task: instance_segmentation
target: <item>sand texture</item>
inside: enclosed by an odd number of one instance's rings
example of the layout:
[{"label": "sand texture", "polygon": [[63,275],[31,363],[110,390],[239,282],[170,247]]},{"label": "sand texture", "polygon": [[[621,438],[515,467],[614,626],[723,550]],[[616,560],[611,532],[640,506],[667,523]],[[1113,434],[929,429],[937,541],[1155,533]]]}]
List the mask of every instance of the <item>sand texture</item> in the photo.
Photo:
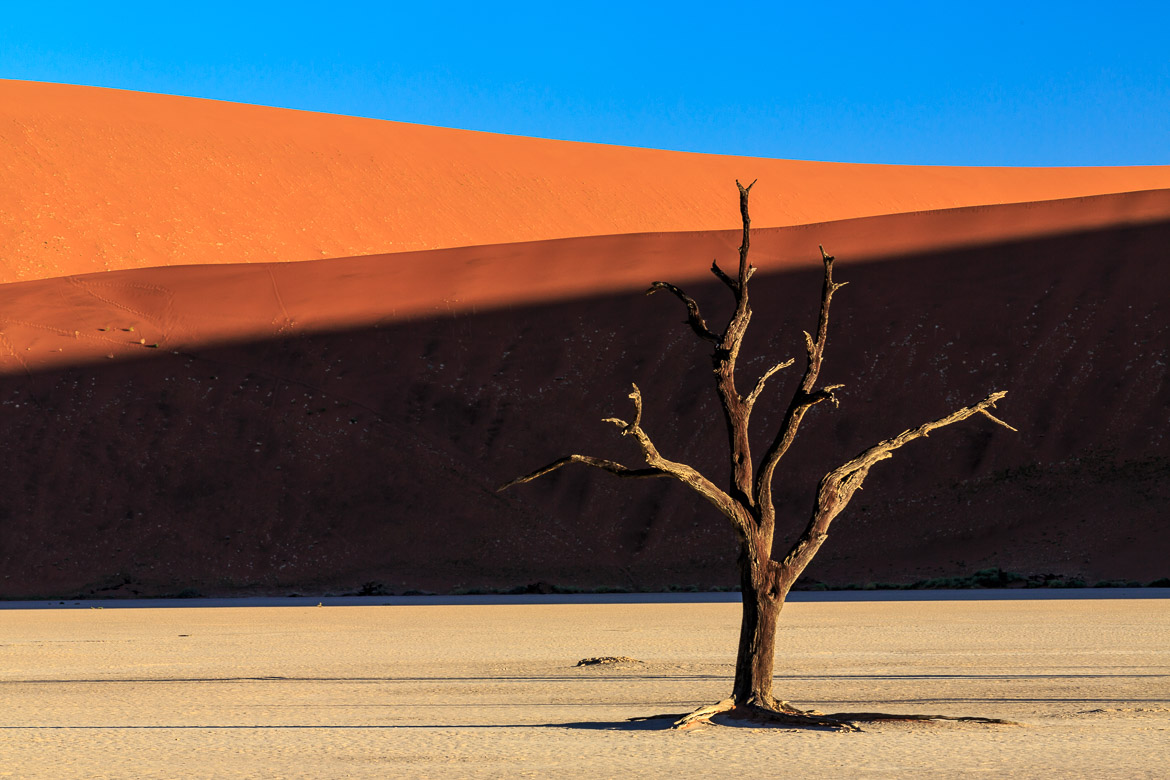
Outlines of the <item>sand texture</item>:
[{"label": "sand texture", "polygon": [[691,154],[507,136],[119,90],[0,80],[0,282],[161,265],[305,260],[402,251],[620,233],[733,229],[738,225],[732,181],[762,179],[755,197],[755,223],[763,228],[886,214],[1170,187],[1170,166],[1044,169],[858,165]]},{"label": "sand texture", "polygon": [[[652,589],[733,584],[735,552],[726,522],[676,483],[628,483],[578,468],[499,495],[495,487],[571,451],[637,464],[637,453],[600,419],[627,414],[630,382],[643,388],[646,429],[666,457],[694,464],[717,483],[725,481],[723,418],[709,383],[709,357],[686,327],[678,300],[641,293],[658,278],[684,285],[713,323],[727,316],[728,292],[707,272],[713,257],[732,268],[740,238],[734,179],[760,179],[752,192],[753,319],[738,367],[742,389],[777,361],[803,356],[802,331],[815,327],[822,244],[838,257],[837,280],[851,283],[835,299],[822,382],[843,385],[841,409],[815,408],[776,478],[780,545],[802,530],[819,477],[872,443],[1005,389],[1001,412],[1018,434],[974,420],[906,448],[875,470],[807,574],[826,583],[907,582],[999,566],[1026,574],[1148,582],[1170,575],[1170,438],[1170,319],[1166,248],[1170,243],[1170,168],[990,169],[848,165],[696,155],[511,137],[104,89],[0,81],[0,467],[8,485],[0,509],[0,598],[440,591],[548,584]],[[769,443],[800,373],[797,367],[774,377],[754,413],[757,454]]]},{"label": "sand texture", "polygon": [[[787,698],[836,711],[874,710],[988,716],[1020,721],[1022,726],[890,723],[867,725],[861,735],[724,726],[669,733],[658,720],[634,728],[626,718],[681,711],[722,697],[729,690],[738,617],[736,604],[454,606],[0,611],[0,777],[36,778],[471,777],[761,776],[931,778],[1163,777],[1170,744],[1170,615],[1164,600],[791,603],[780,620],[776,690]],[[643,662],[576,668],[579,658],[623,654]]]}]

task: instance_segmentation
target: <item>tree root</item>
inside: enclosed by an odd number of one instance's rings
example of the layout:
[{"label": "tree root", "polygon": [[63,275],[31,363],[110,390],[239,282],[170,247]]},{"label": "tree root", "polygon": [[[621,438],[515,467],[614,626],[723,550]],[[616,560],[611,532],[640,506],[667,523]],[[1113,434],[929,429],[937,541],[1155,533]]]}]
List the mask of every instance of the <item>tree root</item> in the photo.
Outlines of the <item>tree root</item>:
[{"label": "tree root", "polygon": [[777,726],[831,730],[841,732],[862,732],[858,722],[909,721],[924,722],[949,721],[1018,726],[1016,722],[995,718],[917,714],[897,714],[873,712],[862,712],[826,714],[813,709],[801,710],[784,701],[774,700],[768,703],[752,702],[737,705],[732,699],[726,699],[714,704],[706,705],[686,714],[669,714],[646,717],[629,718],[630,722],[672,718],[671,730],[685,730],[710,722],[717,718],[766,726]]}]

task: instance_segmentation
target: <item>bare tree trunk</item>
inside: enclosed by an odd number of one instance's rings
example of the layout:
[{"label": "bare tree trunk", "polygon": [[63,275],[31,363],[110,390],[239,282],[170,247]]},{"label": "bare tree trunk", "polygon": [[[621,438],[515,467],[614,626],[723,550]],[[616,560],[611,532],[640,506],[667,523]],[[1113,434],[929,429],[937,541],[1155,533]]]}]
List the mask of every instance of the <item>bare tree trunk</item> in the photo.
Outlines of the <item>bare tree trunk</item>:
[{"label": "bare tree trunk", "polygon": [[742,618],[732,698],[736,705],[755,704],[771,708],[775,701],[772,693],[773,685],[776,628],[783,601],[765,572],[754,571],[748,555],[742,555],[739,563],[742,601]]},{"label": "bare tree trunk", "polygon": [[[541,477],[574,462],[588,465],[624,478],[672,477],[694,490],[730,520],[740,545],[739,568],[743,610],[732,697],[681,717],[674,726],[684,728],[728,710],[748,710],[773,722],[846,728],[842,719],[796,709],[772,695],[777,620],[788,592],[826,539],[831,522],[843,510],[875,464],[891,457],[895,450],[942,427],[979,415],[1011,430],[1015,430],[989,412],[1006,393],[997,391],[979,402],[874,445],[827,474],[820,483],[808,526],[781,560],[772,557],[776,515],[772,494],[772,481],[777,464],[790,447],[808,410],[823,402],[838,403],[835,391],[843,385],[818,385],[828,333],[831,298],[845,284],[833,281],[833,258],[820,247],[824,272],[816,335],[805,331],[806,368],[773,440],[756,469],[752,458],[749,435],[750,414],[770,377],[795,363],[791,358],[771,366],[757,380],[746,396],[736,388],[736,363],[751,316],[747,286],[756,269],[747,261],[750,244],[749,190],[738,183],[743,230],[737,276],[730,276],[714,260],[710,271],[729,288],[736,301],[736,310],[722,333],[710,329],[695,300],[679,288],[662,280],[653,282],[646,294],[666,290],[683,302],[687,310],[687,323],[699,338],[713,345],[712,359],[716,389],[721,402],[729,437],[730,483],[726,492],[691,466],[664,458],[643,428],[643,399],[636,384],[629,396],[636,412],[631,422],[618,418],[605,419],[636,441],[647,467],[631,469],[615,461],[573,453],[503,485],[500,490]],[[888,717],[879,714],[861,713],[868,719]]]}]

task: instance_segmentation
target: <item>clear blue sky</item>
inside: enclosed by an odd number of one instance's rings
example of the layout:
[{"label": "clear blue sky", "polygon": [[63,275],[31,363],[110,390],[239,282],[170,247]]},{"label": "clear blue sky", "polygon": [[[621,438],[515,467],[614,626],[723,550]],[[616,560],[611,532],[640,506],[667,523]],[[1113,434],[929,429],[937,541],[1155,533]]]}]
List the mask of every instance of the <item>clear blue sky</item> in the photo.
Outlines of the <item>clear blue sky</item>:
[{"label": "clear blue sky", "polygon": [[1,3],[0,8],[0,77],[125,88],[533,136],[728,154],[859,162],[991,165],[1170,164],[1170,4],[1164,2],[849,2],[761,3],[705,2],[576,4],[547,0],[539,3],[193,3],[172,8],[165,3]]}]

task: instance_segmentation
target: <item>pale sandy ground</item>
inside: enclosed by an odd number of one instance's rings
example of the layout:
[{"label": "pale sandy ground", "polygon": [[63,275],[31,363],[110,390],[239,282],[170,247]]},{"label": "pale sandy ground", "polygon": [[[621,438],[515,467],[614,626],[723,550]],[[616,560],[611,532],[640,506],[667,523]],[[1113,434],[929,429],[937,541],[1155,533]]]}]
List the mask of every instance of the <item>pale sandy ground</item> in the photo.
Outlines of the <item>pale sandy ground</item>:
[{"label": "pale sandy ground", "polygon": [[[626,726],[628,717],[685,710],[728,693],[739,607],[728,603],[0,610],[0,776],[21,778],[576,777],[732,776],[749,770],[765,777],[1166,777],[1170,742],[1170,613],[1165,599],[1069,600],[789,603],[780,628],[777,689],[786,698],[831,710],[881,710],[991,716],[1021,721],[1021,727],[955,724],[867,726],[862,735],[710,726],[682,733]],[[576,660],[592,655],[629,655],[645,664],[577,670]]]}]

